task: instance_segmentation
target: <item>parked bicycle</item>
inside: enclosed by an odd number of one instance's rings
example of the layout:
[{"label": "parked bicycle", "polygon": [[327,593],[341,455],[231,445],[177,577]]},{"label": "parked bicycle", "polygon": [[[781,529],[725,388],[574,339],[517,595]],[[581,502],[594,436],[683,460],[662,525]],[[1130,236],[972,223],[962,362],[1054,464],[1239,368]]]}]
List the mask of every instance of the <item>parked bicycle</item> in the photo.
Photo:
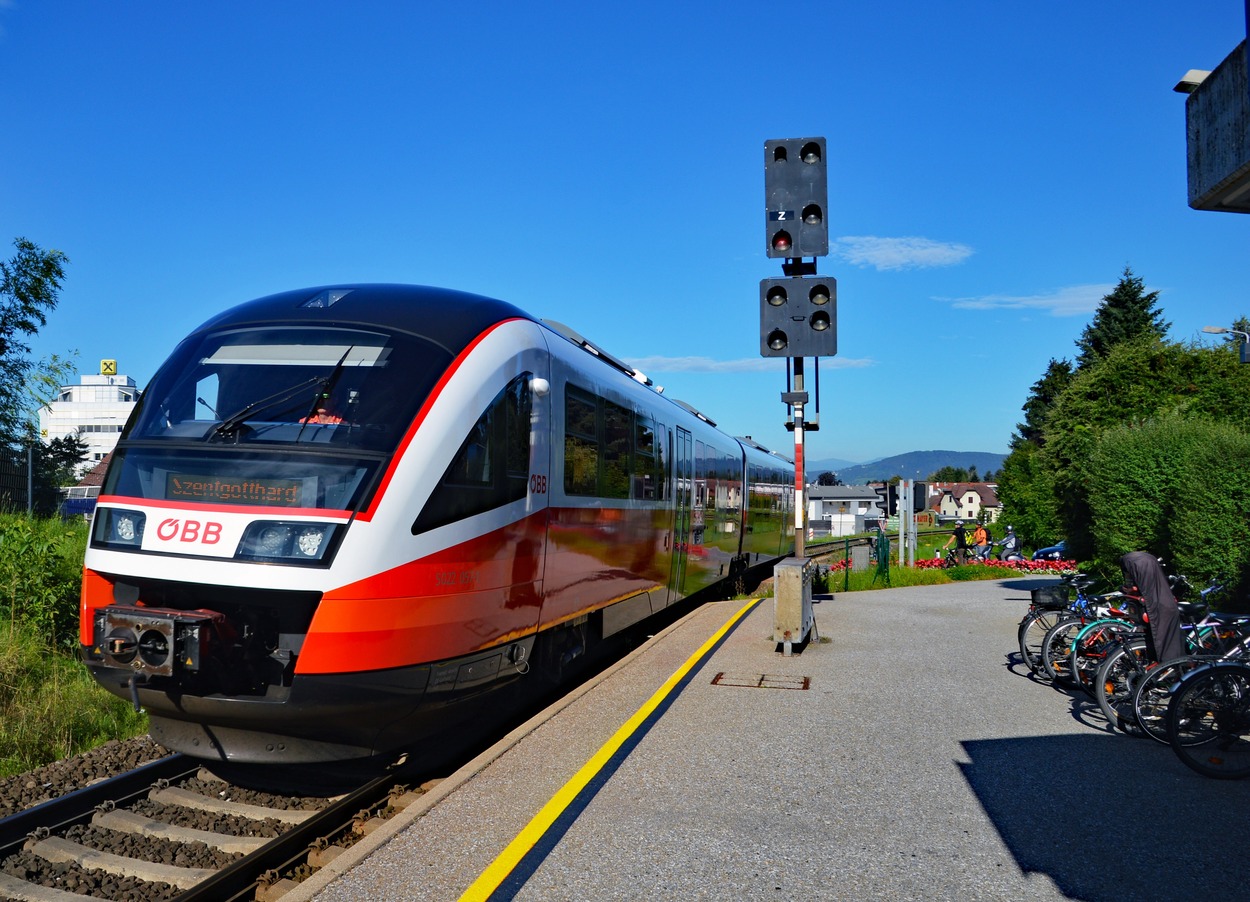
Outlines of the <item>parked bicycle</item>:
[{"label": "parked bicycle", "polygon": [[[1250,615],[1231,615],[1211,610],[1213,596],[1223,587],[1213,581],[1194,602],[1177,601],[1181,628],[1189,656],[1160,664],[1148,659],[1144,600],[1134,587],[1099,595],[1089,593],[1093,580],[1086,574],[1071,574],[1054,585],[1034,590],[1030,605],[1017,628],[1022,658],[1034,673],[1050,675],[1056,684],[1079,685],[1092,690],[1109,722],[1131,732],[1142,732],[1156,740],[1166,740],[1185,766],[1206,776],[1225,779],[1250,777]],[[1183,577],[1169,577],[1174,595],[1185,595],[1190,588]]]},{"label": "parked bicycle", "polygon": [[[1164,713],[1168,698],[1158,696],[1158,687],[1171,685],[1177,681],[1163,682],[1162,672],[1152,683],[1151,693],[1144,697],[1144,702],[1150,709],[1145,724],[1139,714],[1138,691],[1146,678],[1159,668],[1150,660],[1144,631],[1138,631],[1108,650],[1094,680],[1094,697],[1109,723],[1125,732],[1134,733],[1142,732],[1164,742]],[[1215,581],[1200,592],[1198,602],[1178,602],[1182,633],[1190,656],[1219,655],[1238,643],[1250,623],[1249,618],[1210,611],[1211,599],[1224,588]],[[1165,662],[1165,667],[1176,662]]]},{"label": "parked bicycle", "polygon": [[1204,776],[1223,779],[1237,779],[1250,776],[1250,663],[1243,661],[1224,661],[1196,668],[1183,679],[1172,694],[1167,713],[1167,733],[1170,745],[1183,763]]},{"label": "parked bicycle", "polygon": [[1078,639],[1087,628],[1094,627],[1099,630],[1099,636],[1116,631],[1131,631],[1140,620],[1140,614],[1130,609],[1129,605],[1138,600],[1129,600],[1121,590],[1096,596],[1092,605],[1092,614],[1062,620],[1048,631],[1041,643],[1041,672],[1054,683],[1061,686],[1079,687],[1079,677],[1072,667],[1072,655]]},{"label": "parked bicycle", "polygon": [[1169,742],[1167,731],[1167,713],[1173,692],[1188,674],[1211,663],[1223,660],[1250,661],[1250,616],[1229,614],[1210,613],[1187,636],[1187,646],[1191,651],[1189,656],[1161,663],[1139,678],[1132,694],[1132,707],[1137,726],[1148,737],[1165,744]]},{"label": "parked bicycle", "polygon": [[[1091,577],[1080,572],[1062,575],[1060,583],[1033,591],[1030,605],[1018,627],[1018,643],[1022,659],[1034,674],[1041,674],[1041,658],[1043,638],[1049,630],[1060,622],[1071,617],[1094,616],[1093,597],[1086,592],[1096,581]],[[1069,597],[1075,591],[1075,599]]]}]

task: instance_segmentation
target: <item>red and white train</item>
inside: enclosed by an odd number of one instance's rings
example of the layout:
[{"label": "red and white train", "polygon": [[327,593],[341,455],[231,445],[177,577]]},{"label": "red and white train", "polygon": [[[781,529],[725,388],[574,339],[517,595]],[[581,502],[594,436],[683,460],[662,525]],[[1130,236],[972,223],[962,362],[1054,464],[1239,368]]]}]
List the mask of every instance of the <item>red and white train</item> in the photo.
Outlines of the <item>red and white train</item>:
[{"label": "red and white train", "polygon": [[282,293],[240,305],[208,321],[180,344],[149,385],[117,445],[98,503],[84,568],[80,636],[85,661],[100,684],[148,709],[153,738],[190,755],[234,763],[314,763],[420,753],[473,701],[528,674],[556,678],[593,644],[689,596],[788,554],[793,544],[793,464],[749,441],[728,437],[697,411],[663,396],[640,374],[560,325],[540,321],[503,302],[449,290],[395,285],[350,285]]}]

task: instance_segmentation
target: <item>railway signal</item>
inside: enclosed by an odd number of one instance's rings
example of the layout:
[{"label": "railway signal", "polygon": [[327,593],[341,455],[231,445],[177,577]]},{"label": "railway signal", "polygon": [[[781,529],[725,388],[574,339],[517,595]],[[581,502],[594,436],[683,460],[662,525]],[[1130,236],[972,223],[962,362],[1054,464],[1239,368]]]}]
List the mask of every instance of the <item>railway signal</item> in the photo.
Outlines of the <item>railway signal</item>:
[{"label": "railway signal", "polygon": [[765,141],[766,251],[769,258],[798,258],[828,255],[827,186],[826,143],[823,137],[771,140]]},{"label": "railway signal", "polygon": [[[816,275],[816,258],[829,253],[827,210],[828,199],[826,142],[823,137],[765,140],[765,197],[766,253],[769,258],[781,258],[784,277],[760,281],[760,356],[787,358],[787,390],[781,397],[793,414],[787,425],[795,437],[795,558],[805,558],[803,440],[805,424],[804,409],[811,397],[805,386],[804,358],[813,357],[818,368],[819,357],[837,354],[836,315],[836,280]],[[808,426],[812,431],[819,427],[819,376],[816,368],[815,416]]]},{"label": "railway signal", "polygon": [[760,352],[762,357],[828,357],[837,354],[836,282],[833,278],[816,276],[765,279],[760,282]]}]

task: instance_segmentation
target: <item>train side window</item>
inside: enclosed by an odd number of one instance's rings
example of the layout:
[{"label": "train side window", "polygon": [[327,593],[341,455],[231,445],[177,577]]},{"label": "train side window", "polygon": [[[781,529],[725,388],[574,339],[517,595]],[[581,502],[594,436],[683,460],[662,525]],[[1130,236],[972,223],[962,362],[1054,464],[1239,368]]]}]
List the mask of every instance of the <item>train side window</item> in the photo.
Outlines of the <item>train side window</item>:
[{"label": "train side window", "polygon": [[632,495],[635,499],[653,501],[657,499],[656,446],[654,424],[647,418],[640,416],[636,419],[634,451],[635,468],[632,477],[633,490]]},{"label": "train side window", "polygon": [[603,404],[604,437],[602,463],[602,477],[599,494],[604,498],[621,499],[630,497],[631,450],[633,442],[632,411],[606,400]]},{"label": "train side window", "polygon": [[566,494],[594,496],[597,492],[599,452],[596,403],[594,397],[569,385],[566,390],[565,415],[564,487]]},{"label": "train side window", "polygon": [[490,437],[495,430],[492,422],[495,412],[493,404],[473,426],[444,477],[443,482],[453,485],[468,487],[475,486],[480,487],[489,486],[491,482]]},{"label": "train side window", "polygon": [[528,478],[530,412],[532,408],[532,396],[529,387],[532,373],[525,373],[512,380],[492,401],[470,430],[454,458],[412,526],[412,533],[416,534],[526,498]]},{"label": "train side window", "polygon": [[530,466],[530,440],[532,412],[532,395],[530,387],[533,375],[528,373],[523,377],[513,380],[504,391],[504,411],[506,430],[506,465],[508,478],[528,479]]},{"label": "train side window", "polygon": [[672,433],[664,423],[657,423],[658,436],[659,440],[656,446],[657,499],[669,502],[670,498],[668,475],[668,467],[671,457]]},{"label": "train side window", "polygon": [[567,494],[617,499],[658,500],[664,497],[666,478],[664,453],[656,434],[656,424],[649,418],[605,398],[571,385],[566,387],[564,451],[564,487]]}]

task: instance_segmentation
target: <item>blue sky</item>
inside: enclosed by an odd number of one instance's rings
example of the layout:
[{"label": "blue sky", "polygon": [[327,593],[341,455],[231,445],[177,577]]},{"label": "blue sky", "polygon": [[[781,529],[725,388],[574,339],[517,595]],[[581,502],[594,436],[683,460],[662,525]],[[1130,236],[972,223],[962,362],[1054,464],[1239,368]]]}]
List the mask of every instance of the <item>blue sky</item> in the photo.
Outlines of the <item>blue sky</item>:
[{"label": "blue sky", "polygon": [[1242,1],[1066,3],[950,2],[628,3],[199,3],[0,0],[0,255],[21,235],[71,258],[60,304],[35,345],[41,355],[76,350],[84,373],[111,357],[143,386],[182,335],[219,310],[278,290],[349,281],[429,283],[491,295],[572,326],[735,433],[787,452],[784,362],[758,357],[758,281],[782,274],[764,252],[763,144],[766,139],[822,135],[828,140],[830,251],[818,271],[838,279],[838,356],[821,362],[821,432],[809,436],[807,458],[863,461],[922,448],[1005,452],[1028,390],[1052,357],[1073,357],[1075,340],[1127,265],[1155,291],[1175,339],[1198,339],[1201,327],[1250,315],[1245,265],[1250,218],[1187,208],[1183,97],[1170,89],[1189,68],[1213,69],[1247,34]]}]

